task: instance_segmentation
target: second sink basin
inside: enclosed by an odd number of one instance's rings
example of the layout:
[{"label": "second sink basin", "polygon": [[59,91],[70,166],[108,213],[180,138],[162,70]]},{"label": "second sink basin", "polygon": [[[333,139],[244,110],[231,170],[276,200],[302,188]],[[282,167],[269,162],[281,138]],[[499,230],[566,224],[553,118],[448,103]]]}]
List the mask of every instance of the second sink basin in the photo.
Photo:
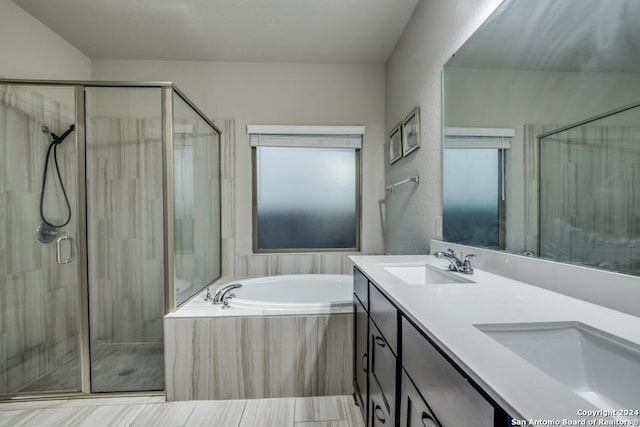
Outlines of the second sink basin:
[{"label": "second sink basin", "polygon": [[578,322],[555,322],[549,323],[496,324],[474,325],[480,330],[533,365],[599,408],[606,409],[637,408],[640,394],[640,348],[636,345],[620,338]]},{"label": "second sink basin", "polygon": [[412,285],[441,284],[454,284],[473,283],[472,281],[464,278],[442,269],[428,265],[396,265],[383,267],[386,271],[395,276],[407,284]]}]

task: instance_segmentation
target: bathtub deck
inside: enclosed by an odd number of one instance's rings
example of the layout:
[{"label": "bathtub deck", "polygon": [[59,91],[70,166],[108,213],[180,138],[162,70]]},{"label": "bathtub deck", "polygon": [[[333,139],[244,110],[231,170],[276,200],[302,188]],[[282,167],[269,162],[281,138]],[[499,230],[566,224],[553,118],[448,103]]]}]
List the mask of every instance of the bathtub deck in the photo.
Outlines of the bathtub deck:
[{"label": "bathtub deck", "polygon": [[55,427],[70,425],[93,427],[159,426],[184,427],[211,426],[226,427],[364,427],[360,412],[355,406],[352,396],[330,396],[324,397],[239,400],[165,402],[163,397],[102,398],[32,402],[0,403],[0,427],[11,426],[24,426]]}]

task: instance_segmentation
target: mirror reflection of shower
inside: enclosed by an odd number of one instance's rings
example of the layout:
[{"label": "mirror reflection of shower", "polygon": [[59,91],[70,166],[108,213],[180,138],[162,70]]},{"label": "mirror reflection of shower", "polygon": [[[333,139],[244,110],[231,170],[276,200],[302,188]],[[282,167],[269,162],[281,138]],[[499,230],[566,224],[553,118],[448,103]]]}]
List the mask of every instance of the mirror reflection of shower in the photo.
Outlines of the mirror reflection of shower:
[{"label": "mirror reflection of shower", "polygon": [[[62,179],[57,157],[57,147],[76,129],[73,123],[64,133],[59,136],[51,131],[47,126],[41,126],[41,131],[51,139],[48,147],[44,165],[39,208],[42,222],[36,227],[36,238],[43,243],[50,243],[65,232],[61,229],[70,223],[72,215],[71,207],[64,183]],[[65,201],[67,214],[64,220],[60,223],[55,223],[47,218],[44,207],[44,202],[46,191],[47,177],[50,160],[53,153],[53,165]]]}]

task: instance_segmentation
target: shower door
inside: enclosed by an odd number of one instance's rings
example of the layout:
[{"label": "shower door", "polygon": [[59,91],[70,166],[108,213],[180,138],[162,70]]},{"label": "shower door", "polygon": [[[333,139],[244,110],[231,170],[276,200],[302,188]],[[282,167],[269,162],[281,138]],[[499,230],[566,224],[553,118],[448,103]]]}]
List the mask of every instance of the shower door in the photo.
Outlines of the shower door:
[{"label": "shower door", "polygon": [[49,392],[77,392],[81,390],[79,285],[81,264],[75,254],[79,228],[77,220],[83,216],[78,211],[78,172],[77,135],[72,125],[76,125],[76,89],[72,86],[18,85],[0,84],[0,214],[0,398],[21,394],[33,394]]},{"label": "shower door", "polygon": [[163,331],[164,299],[164,227],[163,220],[162,89],[155,87],[87,87],[85,91],[86,129],[87,216],[91,377],[91,392],[151,391],[164,389]]}]

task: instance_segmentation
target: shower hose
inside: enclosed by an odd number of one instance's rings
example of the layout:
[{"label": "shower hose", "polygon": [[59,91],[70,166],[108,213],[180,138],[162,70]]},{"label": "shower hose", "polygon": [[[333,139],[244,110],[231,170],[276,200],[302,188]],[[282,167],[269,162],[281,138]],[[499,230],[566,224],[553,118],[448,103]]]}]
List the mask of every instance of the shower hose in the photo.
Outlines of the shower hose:
[{"label": "shower hose", "polygon": [[[42,128],[44,133],[48,133],[51,137],[51,142],[49,145],[45,161],[40,198],[40,216],[45,224],[53,228],[61,228],[65,226],[70,222],[72,214],[71,208],[67,193],[61,175],[57,157],[57,148],[71,132],[75,130],[75,125],[71,125],[68,130],[64,132],[61,136],[49,132],[46,126]],[[55,224],[47,220],[44,211],[44,200],[49,162],[51,156],[51,152],[53,152],[54,163],[56,172],[66,204],[68,214],[65,221],[61,224]]]}]

